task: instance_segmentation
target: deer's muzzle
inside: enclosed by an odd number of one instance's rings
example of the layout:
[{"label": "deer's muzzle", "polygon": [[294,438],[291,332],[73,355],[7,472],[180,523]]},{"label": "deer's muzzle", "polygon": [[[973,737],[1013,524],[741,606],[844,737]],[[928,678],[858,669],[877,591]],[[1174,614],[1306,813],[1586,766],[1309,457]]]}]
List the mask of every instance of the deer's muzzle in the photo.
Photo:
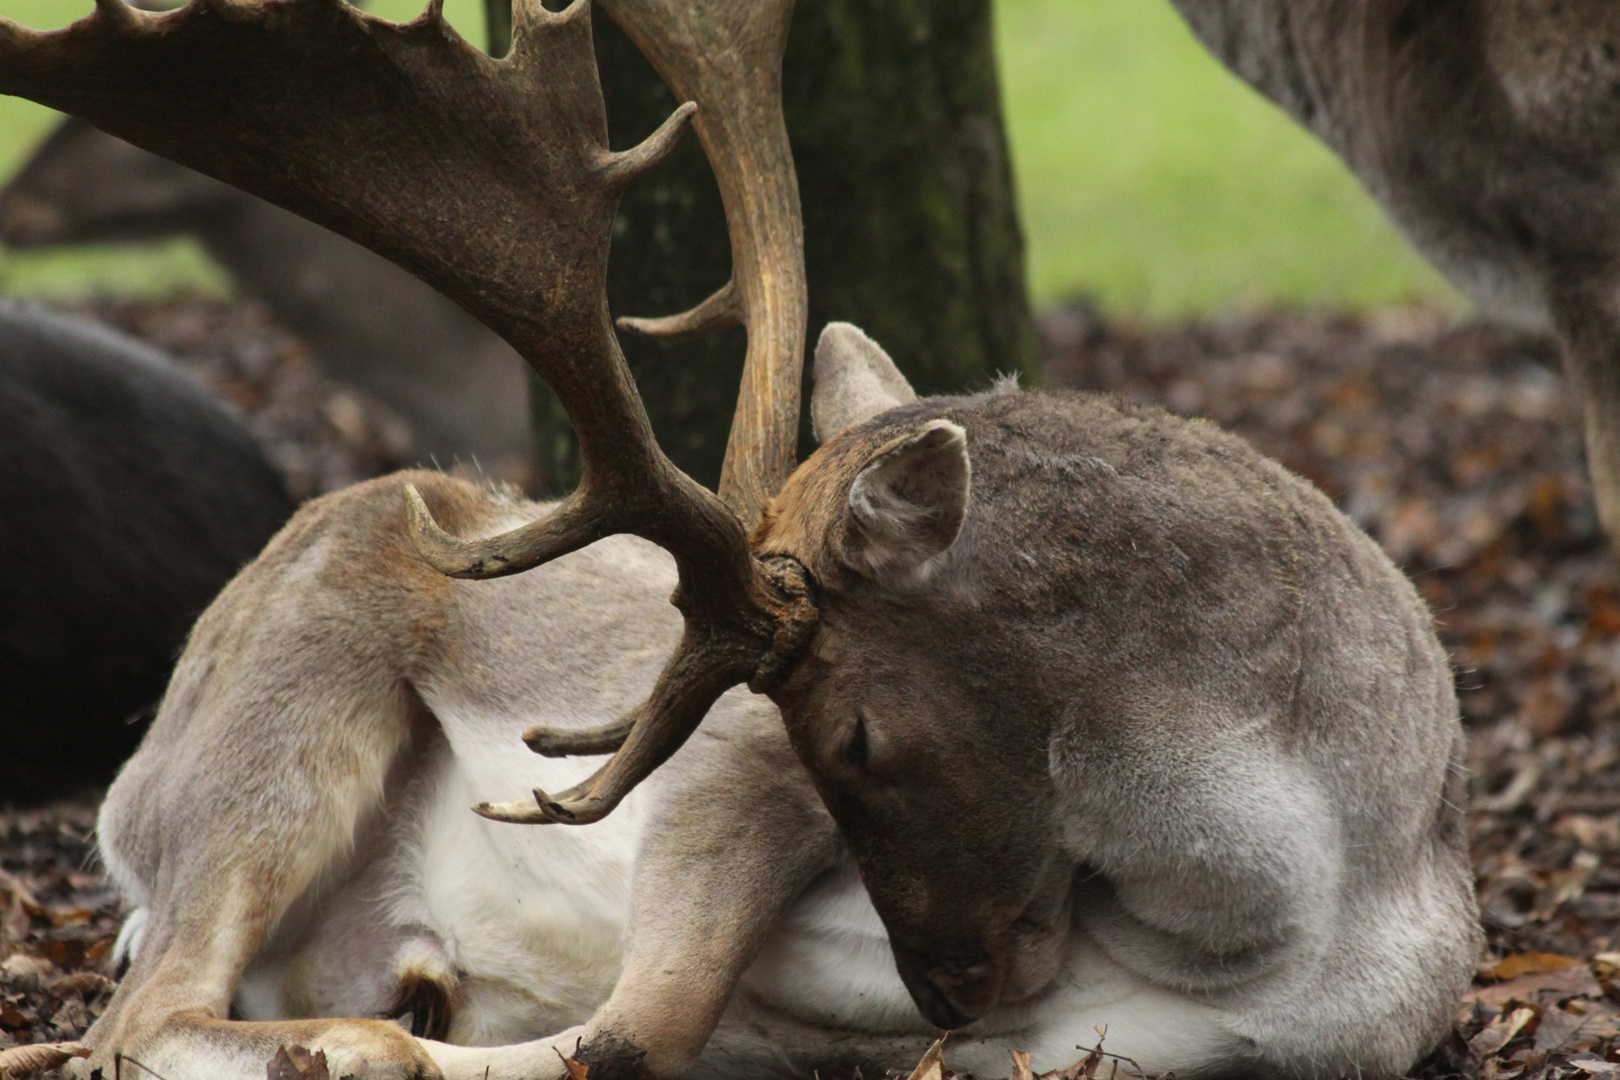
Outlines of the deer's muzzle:
[{"label": "deer's muzzle", "polygon": [[895,944],[894,949],[898,971],[905,986],[925,1019],[939,1028],[950,1030],[965,1027],[983,1016],[998,1003],[1004,981],[1004,967],[987,958],[966,963],[933,960],[923,954]]}]

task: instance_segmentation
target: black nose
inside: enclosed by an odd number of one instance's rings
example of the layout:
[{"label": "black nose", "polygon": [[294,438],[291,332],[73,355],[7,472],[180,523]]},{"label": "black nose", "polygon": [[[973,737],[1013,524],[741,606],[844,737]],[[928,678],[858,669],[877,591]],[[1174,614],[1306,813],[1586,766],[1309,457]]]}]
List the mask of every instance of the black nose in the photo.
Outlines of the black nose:
[{"label": "black nose", "polygon": [[948,993],[931,980],[920,978],[915,980],[905,980],[908,990],[925,1019],[931,1024],[942,1029],[955,1029],[967,1026],[979,1017],[964,1010],[952,1000]]},{"label": "black nose", "polygon": [[967,1026],[988,1012],[999,995],[999,983],[992,964],[983,962],[960,965],[944,965],[930,962],[923,954],[895,946],[898,971],[904,984],[924,1018],[937,1027],[949,1030]]}]

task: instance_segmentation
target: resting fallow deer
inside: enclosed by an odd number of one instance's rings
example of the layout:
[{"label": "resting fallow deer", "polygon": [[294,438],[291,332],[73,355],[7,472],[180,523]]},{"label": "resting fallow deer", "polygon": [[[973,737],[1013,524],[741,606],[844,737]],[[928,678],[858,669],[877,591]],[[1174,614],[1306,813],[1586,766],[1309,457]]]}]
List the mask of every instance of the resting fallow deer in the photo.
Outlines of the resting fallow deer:
[{"label": "resting fallow deer", "polygon": [[1567,368],[1583,401],[1585,440],[1599,514],[1612,540],[1620,541],[1620,72],[1620,7],[1609,0],[1354,0],[1171,0],[1194,32],[1216,56],[1335,151],[1421,253],[1487,315],[1527,327],[1554,330],[1562,341]]},{"label": "resting fallow deer", "polygon": [[[1310,486],[1213,427],[1102,397],[1015,391],[918,401],[878,346],[844,324],[822,334],[811,413],[824,445],[792,468],[805,304],[796,187],[779,108],[778,77],[791,0],[604,0],[687,105],[635,150],[609,153],[583,0],[558,13],[518,0],[511,54],[495,62],[457,39],[436,10],[399,27],[332,0],[202,0],[160,16],[99,0],[93,17],[44,34],[0,22],[0,91],[32,97],[306,214],[410,268],[502,334],[549,381],[576,424],[587,464],[580,489],[548,508],[424,472],[375,481],[309,503],[200,619],[149,736],[107,796],[99,831],[107,866],[138,905],[121,938],[129,972],[89,1038],[88,1071],[143,1067],[171,1079],[256,1077],[281,1045],[324,1051],[334,1075],[509,1080],[588,1075],[769,1077],[909,1064],[946,1027],[957,1066],[992,1076],[1021,1048],[1047,1069],[1095,1042],[1179,1077],[1396,1075],[1444,1033],[1479,946],[1461,821],[1460,731],[1447,663],[1418,596],[1373,543]],[[734,279],[692,313],[638,324],[660,334],[744,321],[749,353],[719,499],[674,470],[655,443],[613,335],[602,288],[616,194],[670,146],[690,117],[714,166],[733,234]],[[562,792],[568,755],[609,755],[590,778]]]}]

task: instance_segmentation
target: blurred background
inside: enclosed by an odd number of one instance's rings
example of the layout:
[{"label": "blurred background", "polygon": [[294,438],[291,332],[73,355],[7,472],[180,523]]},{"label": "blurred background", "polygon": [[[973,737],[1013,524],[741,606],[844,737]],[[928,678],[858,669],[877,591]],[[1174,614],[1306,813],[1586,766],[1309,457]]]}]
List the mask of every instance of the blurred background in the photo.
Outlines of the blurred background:
[{"label": "blurred background", "polygon": [[[1091,296],[1111,316],[1140,316],[1157,323],[1189,316],[1278,307],[1324,307],[1356,312],[1414,303],[1461,315],[1466,303],[1412,253],[1334,156],[1209,57],[1167,4],[1133,0],[996,0],[996,44],[1027,252],[1029,282],[1037,311],[1079,295]],[[61,301],[96,294],[151,299],[198,291],[223,296],[227,280],[188,239],[132,247],[98,246],[24,253],[0,251],[0,293]],[[16,98],[0,98],[0,179],[8,178],[54,123],[53,113]],[[0,12],[29,26],[65,25],[89,6],[72,0],[2,0]],[[446,0],[446,14],[470,41],[484,41],[481,0]],[[375,0],[371,9],[394,19],[408,18],[421,8],[417,0]]]}]

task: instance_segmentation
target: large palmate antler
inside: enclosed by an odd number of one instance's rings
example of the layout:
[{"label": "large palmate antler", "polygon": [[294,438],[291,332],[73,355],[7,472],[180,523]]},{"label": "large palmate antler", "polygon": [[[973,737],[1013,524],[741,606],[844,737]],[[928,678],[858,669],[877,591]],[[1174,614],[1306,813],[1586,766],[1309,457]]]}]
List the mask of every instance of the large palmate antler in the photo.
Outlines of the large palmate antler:
[{"label": "large palmate antler", "polygon": [[[685,104],[643,144],[623,153],[610,152],[585,0],[554,15],[534,0],[515,0],[510,54],[494,61],[463,41],[443,19],[438,0],[415,22],[399,26],[363,13],[341,0],[200,0],[163,15],[138,11],[117,0],[97,0],[94,14],[60,31],[35,32],[0,19],[0,89],[81,116],[115,135],[270,200],[367,246],[428,281],[510,342],[550,384],[577,430],[586,463],[580,487],[544,519],[500,537],[462,542],[441,532],[414,490],[406,490],[413,532],[426,559],[456,577],[489,577],[526,570],[616,532],[635,533],[668,549],[677,561],[685,632],[650,697],[619,725],[569,739],[531,732],[531,744],[546,752],[619,751],[589,780],[558,796],[480,809],[505,820],[583,823],[601,818],[684,741],[720,694],[742,681],[766,690],[805,641],[815,619],[802,567],[753,559],[736,512],[673,466],[657,445],[612,329],[604,290],[609,237],[618,195],[671,148],[695,107]],[[736,158],[715,165],[734,232],[734,283],[691,315],[641,324],[655,334],[689,330],[719,312],[751,328],[745,387],[727,456],[728,500],[749,522],[791,466],[805,310],[797,194],[780,119],[778,75],[761,78],[753,64],[778,73],[791,0],[616,0],[611,7],[674,83],[716,113],[702,121],[709,152]],[[727,90],[727,65],[749,68],[750,92]],[[693,51],[711,49],[724,59],[716,69]]]}]

